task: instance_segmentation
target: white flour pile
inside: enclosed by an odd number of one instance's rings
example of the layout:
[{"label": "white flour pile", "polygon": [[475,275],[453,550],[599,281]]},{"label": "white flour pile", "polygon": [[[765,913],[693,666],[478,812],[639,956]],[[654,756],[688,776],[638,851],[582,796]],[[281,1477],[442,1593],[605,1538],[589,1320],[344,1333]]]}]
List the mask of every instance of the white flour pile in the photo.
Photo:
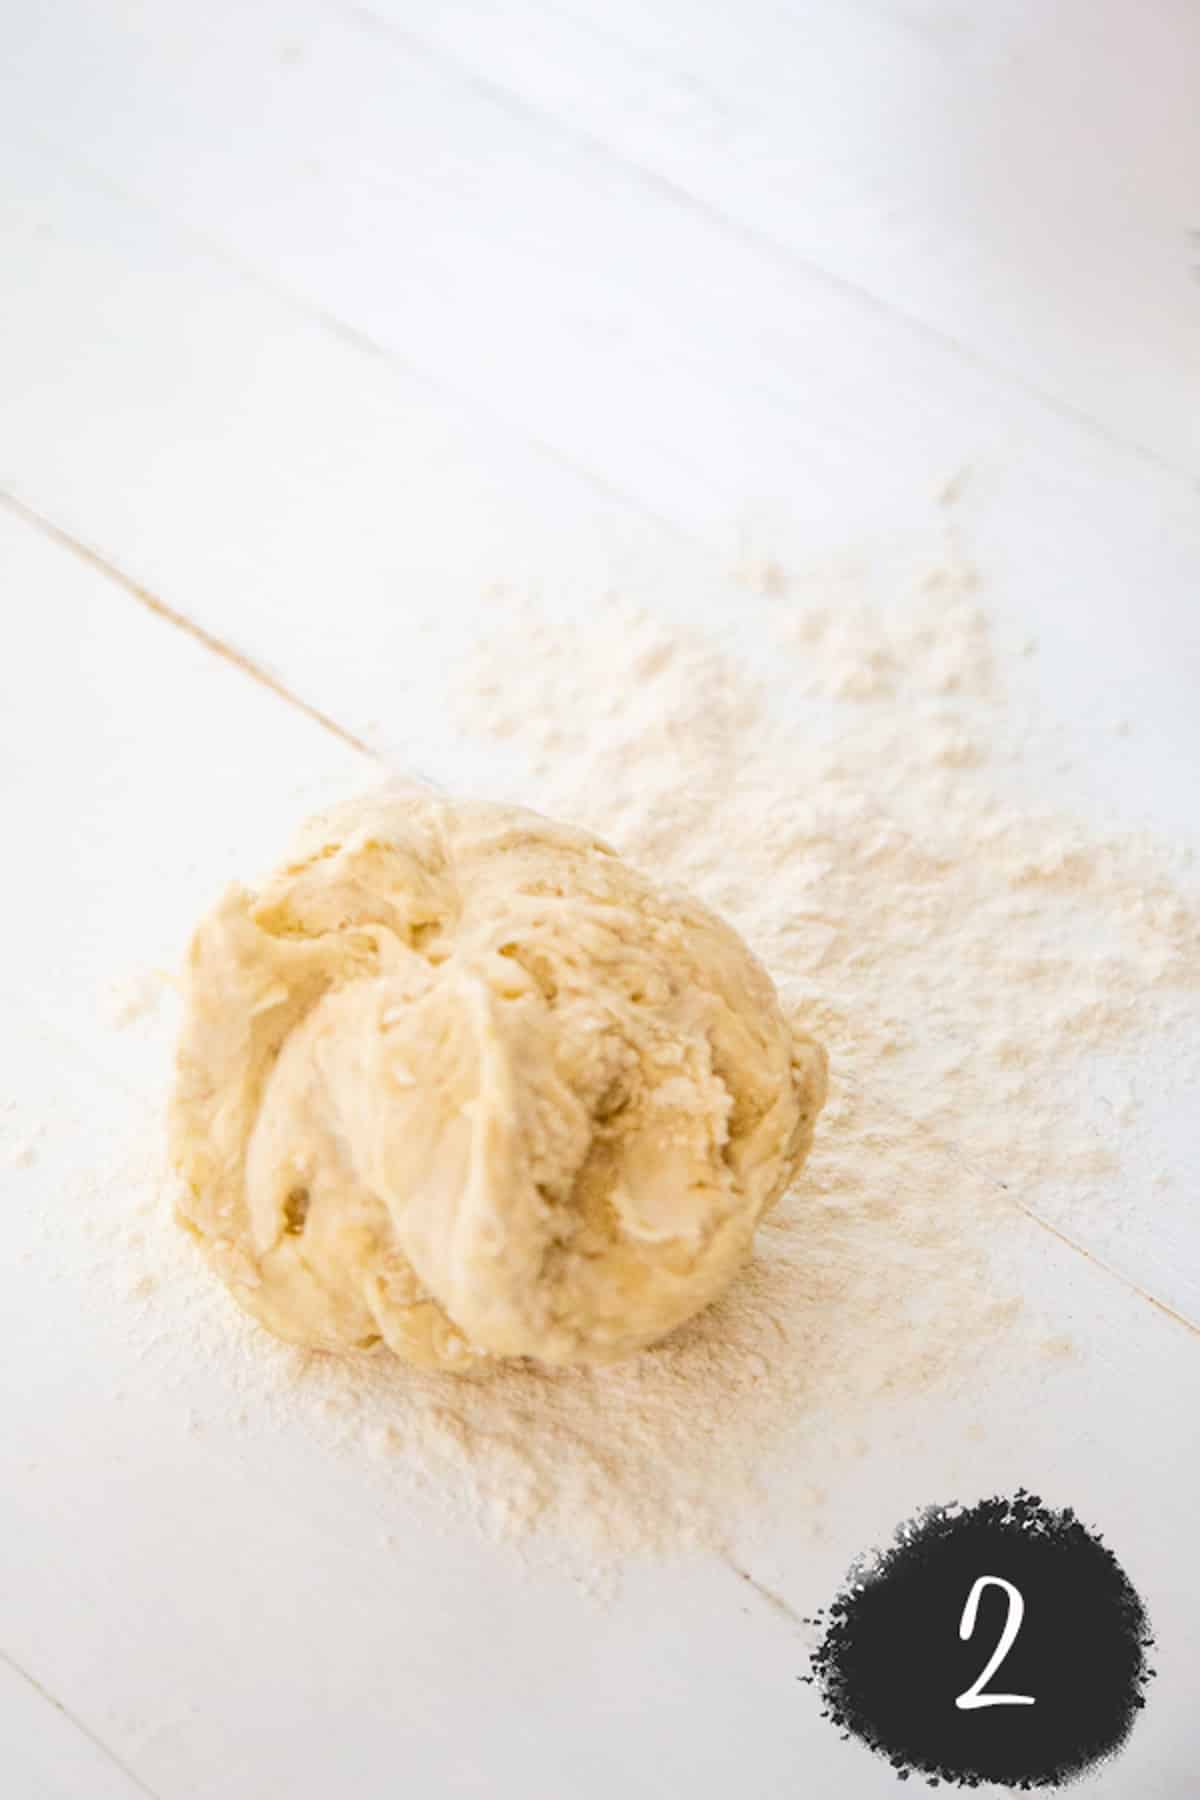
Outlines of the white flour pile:
[{"label": "white flour pile", "polygon": [[[793,1468],[858,1454],[878,1404],[931,1382],[962,1383],[1020,1308],[987,1274],[986,1245],[1019,1205],[1066,1228],[1106,1191],[1131,1096],[1105,1090],[1107,1129],[1098,1136],[1090,1110],[1095,1055],[1172,1022],[1200,971],[1198,910],[1145,845],[1097,842],[1062,822],[1016,811],[993,751],[1006,732],[1005,700],[970,570],[952,551],[910,592],[877,609],[845,598],[823,606],[767,565],[753,601],[759,657],[777,676],[762,686],[743,659],[623,601],[567,626],[510,595],[451,697],[457,729],[484,743],[496,739],[521,785],[509,797],[601,831],[632,861],[699,894],[738,926],[774,974],[785,1000],[831,1052],[832,1093],[802,1185],[761,1231],[756,1263],[727,1299],[663,1346],[612,1369],[571,1374],[511,1373],[478,1384],[416,1374],[388,1360],[345,1364],[288,1351],[243,1321],[182,1242],[146,1223],[138,1328],[168,1383],[199,1357],[218,1358],[256,1431],[267,1421],[366,1453],[391,1483],[425,1488],[500,1535],[539,1532],[616,1553],[726,1544],[782,1458]],[[107,1255],[129,1256],[129,1212],[110,1223]]]}]

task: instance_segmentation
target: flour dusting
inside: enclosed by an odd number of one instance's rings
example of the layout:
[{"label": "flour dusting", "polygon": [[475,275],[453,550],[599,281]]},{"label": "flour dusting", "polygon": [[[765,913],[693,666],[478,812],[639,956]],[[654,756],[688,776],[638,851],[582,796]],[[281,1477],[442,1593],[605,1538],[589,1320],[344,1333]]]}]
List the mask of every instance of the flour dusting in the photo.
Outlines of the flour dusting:
[{"label": "flour dusting", "polygon": [[[1020,1306],[988,1261],[1016,1207],[1067,1232],[1111,1193],[1139,1097],[1122,1073],[1121,1052],[1194,1019],[1200,968],[1200,913],[1170,858],[1142,842],[1104,839],[1027,804],[1004,756],[1009,723],[1003,676],[970,563],[950,540],[887,604],[799,581],[775,561],[745,571],[752,656],[621,598],[565,622],[534,599],[511,594],[446,696],[458,730],[481,745],[500,745],[521,786],[506,797],[596,830],[655,878],[693,891],[731,920],[769,967],[792,1014],[830,1050],[832,1091],[803,1180],[761,1229],[754,1264],[726,1298],[663,1345],[612,1368],[556,1373],[517,1369],[477,1382],[420,1374],[385,1358],[341,1362],[288,1350],[242,1319],[166,1227],[155,1158],[124,1174],[128,1203],[96,1211],[100,1259],[140,1262],[131,1304],[145,1349],[169,1384],[199,1355],[221,1360],[234,1403],[260,1428],[303,1429],[440,1510],[449,1504],[493,1537],[584,1543],[601,1557],[729,1546],[740,1520],[767,1504],[773,1469],[815,1468],[862,1454],[879,1413],[920,1389],[969,1383],[973,1362],[1019,1324]],[[1062,1333],[1045,1346],[1049,1357],[1071,1354]]]}]

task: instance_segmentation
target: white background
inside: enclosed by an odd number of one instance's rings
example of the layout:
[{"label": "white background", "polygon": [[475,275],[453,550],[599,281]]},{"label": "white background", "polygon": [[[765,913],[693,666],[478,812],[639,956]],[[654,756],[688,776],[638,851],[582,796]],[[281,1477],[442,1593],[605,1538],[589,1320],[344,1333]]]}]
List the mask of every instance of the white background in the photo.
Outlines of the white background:
[{"label": "white background", "polygon": [[[0,1489],[0,1785],[7,1800],[442,1794],[884,1796],[895,1776],[818,1719],[794,1622],[719,1559],[631,1570],[607,1611],[553,1572],[525,1572],[467,1534],[427,1542],[401,1514],[387,1548],[355,1526],[354,1476],[290,1444],[290,1474],[217,1432],[191,1437],[121,1323],[77,1292],[67,1204],[102,1132],[150,1130],[161,1046],[114,1030],[100,999],[112,978],[175,954],[195,911],[233,868],[253,869],[295,817],[297,791],[371,775],[349,738],[451,785],[488,786],[438,707],[443,675],[405,629],[418,601],[470,631],[494,581],[540,578],[549,600],[579,572],[647,566],[713,618],[744,602],[726,575],[749,532],[787,561],[926,517],[937,485],[968,466],[967,527],[1000,632],[1038,632],[1032,698],[1075,747],[1074,771],[1045,770],[1078,811],[1199,839],[1200,16],[1189,0],[743,0],[370,0],[7,0],[0,18],[0,507],[0,763],[6,840],[1,1065],[8,1115],[40,1129],[32,1164],[5,1168],[3,1485]],[[1198,1276],[1194,1136],[1180,1120],[1175,1210],[1128,1208],[1119,1240],[1037,1243],[1030,1288],[1084,1349],[1065,1374],[998,1370],[972,1471],[979,1490],[1035,1483],[1102,1521],[1154,1613],[1161,1678],[1127,1755],[1080,1793],[1178,1800],[1196,1793]],[[962,1474],[962,1415],[923,1415],[909,1455],[865,1460],[834,1499],[823,1540],[773,1546],[756,1573],[799,1614],[828,1601],[849,1559]],[[218,645],[269,672],[273,693]]]}]

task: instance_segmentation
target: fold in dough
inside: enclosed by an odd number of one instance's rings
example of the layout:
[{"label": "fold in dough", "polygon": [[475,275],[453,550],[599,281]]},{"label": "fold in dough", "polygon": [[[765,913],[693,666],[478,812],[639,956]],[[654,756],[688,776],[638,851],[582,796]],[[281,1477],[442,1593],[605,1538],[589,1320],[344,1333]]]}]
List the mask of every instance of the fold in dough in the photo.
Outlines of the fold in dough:
[{"label": "fold in dough", "polygon": [[661,892],[596,838],[515,809],[447,801],[393,786],[311,820],[284,866],[256,891],[234,886],[198,928],[189,953],[188,997],[170,1120],[172,1157],[187,1186],[179,1213],[241,1305],[283,1339],[336,1351],[382,1342],[411,1363],[466,1371],[501,1356],[561,1364],[608,1361],[654,1342],[719,1295],[749,1254],[754,1227],[801,1167],[825,1090],[824,1052],[789,1029],[769,978],[734,932],[694,900]]}]

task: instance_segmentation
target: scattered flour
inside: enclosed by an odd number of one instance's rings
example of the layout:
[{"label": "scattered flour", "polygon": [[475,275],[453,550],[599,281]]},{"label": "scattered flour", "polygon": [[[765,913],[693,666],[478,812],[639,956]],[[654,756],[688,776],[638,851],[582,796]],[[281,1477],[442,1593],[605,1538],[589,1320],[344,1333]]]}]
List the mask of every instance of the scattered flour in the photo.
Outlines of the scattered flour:
[{"label": "scattered flour", "polygon": [[[95,1183],[122,1203],[93,1207],[100,1264],[135,1272],[131,1316],[159,1381],[181,1383],[202,1359],[221,1369],[229,1414],[352,1449],[396,1486],[466,1514],[493,1536],[586,1542],[601,1556],[727,1545],[740,1517],[765,1501],[772,1467],[861,1456],[882,1409],[923,1387],[970,1382],[972,1361],[1012,1326],[1020,1307],[989,1271],[989,1246],[1015,1204],[1066,1229],[1110,1185],[1137,1097],[1114,1066],[1102,1097],[1107,1129],[1096,1130],[1094,1060],[1183,1019],[1200,979],[1200,915],[1165,858],[1141,843],[1102,840],[1024,806],[1002,756],[1007,704],[973,570],[952,543],[906,592],[871,606],[849,591],[814,595],[776,562],[749,569],[756,640],[770,681],[734,650],[622,600],[567,624],[514,595],[449,696],[461,732],[514,758],[525,803],[599,830],[636,864],[703,897],[738,925],[775,975],[786,1003],[831,1051],[832,1092],[803,1181],[761,1231],[754,1265],[723,1301],[660,1347],[610,1369],[553,1374],[525,1369],[478,1381],[416,1374],[389,1359],[340,1362],[288,1350],[243,1320],[169,1226],[156,1156]],[[1049,1360],[1072,1354],[1062,1334],[1042,1346]]]},{"label": "scattered flour", "polygon": [[115,984],[109,996],[110,1021],[119,1028],[125,1028],[153,1015],[166,994],[174,987],[173,976],[163,971],[153,969],[140,971]]},{"label": "scattered flour", "polygon": [[19,1114],[14,1102],[7,1099],[0,1104],[0,1161],[15,1169],[29,1169],[37,1162],[38,1142],[45,1134],[45,1124],[34,1124],[26,1117]]}]

